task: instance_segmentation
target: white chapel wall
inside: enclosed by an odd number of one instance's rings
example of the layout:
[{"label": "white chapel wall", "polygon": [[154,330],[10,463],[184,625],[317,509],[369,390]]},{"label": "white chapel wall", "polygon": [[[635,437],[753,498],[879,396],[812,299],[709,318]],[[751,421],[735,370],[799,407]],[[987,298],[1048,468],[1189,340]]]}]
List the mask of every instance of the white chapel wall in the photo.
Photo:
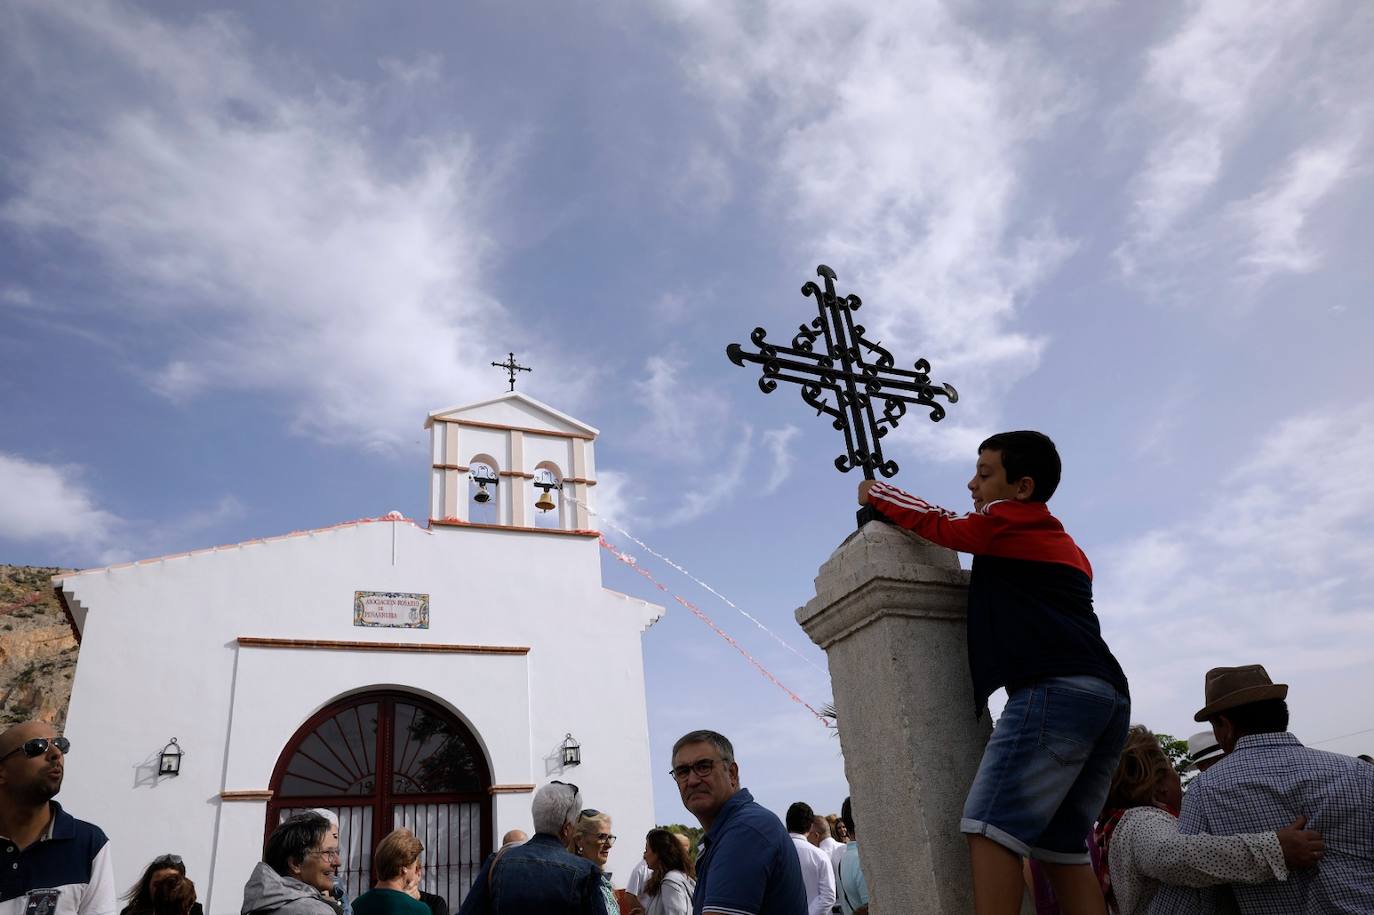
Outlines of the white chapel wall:
[{"label": "white chapel wall", "polygon": [[[89,609],[68,724],[74,748],[61,801],[111,834],[119,885],[129,885],[149,859],[170,850],[183,855],[211,915],[238,911],[243,883],[261,851],[266,802],[220,802],[220,792],[263,790],[288,737],[314,712],[343,693],[383,685],[416,688],[437,697],[468,721],[485,747],[496,783],[541,783],[558,776],[548,758],[568,731],[580,740],[585,764],[562,775],[582,787],[588,804],[612,812],[621,841],[608,866],[623,879],[641,849],[640,840],[653,822],[640,634],[661,610],[602,590],[595,538],[454,528],[423,531],[407,523],[382,521],[67,578],[66,589]],[[239,648],[238,636],[529,646],[529,656],[484,656]],[[351,614],[354,590],[420,592],[431,596],[431,629],[355,628]],[[493,829],[529,828],[529,793],[495,797]],[[175,734],[187,753],[177,778],[154,777],[155,754]]]}]

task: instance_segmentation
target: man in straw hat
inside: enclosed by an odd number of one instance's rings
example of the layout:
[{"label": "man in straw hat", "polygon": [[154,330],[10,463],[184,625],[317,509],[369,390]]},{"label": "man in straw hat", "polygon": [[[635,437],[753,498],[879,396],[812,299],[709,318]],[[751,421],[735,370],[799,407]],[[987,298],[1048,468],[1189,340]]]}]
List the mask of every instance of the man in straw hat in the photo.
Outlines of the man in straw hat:
[{"label": "man in straw hat", "polygon": [[1211,729],[1191,735],[1187,740],[1188,752],[1187,758],[1182,767],[1181,771],[1187,771],[1195,769],[1200,773],[1206,771],[1223,757],[1223,751]]},{"label": "man in straw hat", "polygon": [[[1195,720],[1209,722],[1224,758],[1194,780],[1184,798],[1180,827],[1181,833],[1225,835],[1274,830],[1305,815],[1307,828],[1321,832],[1326,850],[1316,869],[1291,872],[1288,882],[1229,886],[1241,913],[1374,913],[1374,768],[1353,758],[1304,747],[1288,730],[1287,685],[1273,683],[1262,665],[1214,668],[1205,675],[1205,706],[1196,713]],[[1217,891],[1166,886],[1156,898],[1151,913],[1217,912]]]}]

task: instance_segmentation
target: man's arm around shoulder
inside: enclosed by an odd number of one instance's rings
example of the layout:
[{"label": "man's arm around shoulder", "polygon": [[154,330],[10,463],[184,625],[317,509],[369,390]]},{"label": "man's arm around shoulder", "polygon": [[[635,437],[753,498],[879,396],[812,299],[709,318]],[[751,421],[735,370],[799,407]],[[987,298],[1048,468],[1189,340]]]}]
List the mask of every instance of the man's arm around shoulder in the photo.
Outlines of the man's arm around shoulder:
[{"label": "man's arm around shoulder", "polygon": [[[1217,912],[1217,897],[1215,888],[1194,888],[1164,884],[1160,888],[1149,909],[1150,915],[1212,915]],[[1199,778],[1184,796],[1183,806],[1178,824],[1180,833],[1187,835],[1194,835],[1206,832],[1206,810],[1210,798],[1207,784]]]}]

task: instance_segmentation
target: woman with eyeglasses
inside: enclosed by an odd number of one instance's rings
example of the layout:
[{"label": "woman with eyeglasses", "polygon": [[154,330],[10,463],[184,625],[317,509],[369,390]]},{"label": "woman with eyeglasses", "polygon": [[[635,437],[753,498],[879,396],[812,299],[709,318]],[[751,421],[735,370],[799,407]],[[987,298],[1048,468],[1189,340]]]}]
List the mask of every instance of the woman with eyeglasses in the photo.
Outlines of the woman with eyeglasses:
[{"label": "woman with eyeglasses", "polygon": [[[131,887],[125,896],[126,904],[119,915],[151,915],[154,911],[154,887],[173,878],[185,878],[186,874],[185,866],[181,857],[173,854],[166,854],[153,859],[145,869],[139,881]],[[194,898],[189,910],[189,915],[202,915],[202,906]]]},{"label": "woman with eyeglasses", "polygon": [[624,915],[633,915],[644,912],[635,896],[616,891],[604,869],[611,849],[617,839],[611,832],[611,819],[609,815],[593,809],[585,809],[580,812],[566,846],[570,852],[595,863],[601,871],[601,882],[608,913]]},{"label": "woman with eyeglasses", "polygon": [[263,860],[256,865],[245,886],[241,915],[338,915],[339,910],[326,894],[332,889],[335,875],[340,865],[339,844],[328,819],[315,813],[300,813],[287,818],[270,835],[264,849]]},{"label": "woman with eyeglasses", "polygon": [[688,854],[688,846],[679,835],[662,828],[656,828],[647,833],[644,859],[650,870],[641,898],[647,915],[692,915],[692,897],[695,887],[695,868]]}]

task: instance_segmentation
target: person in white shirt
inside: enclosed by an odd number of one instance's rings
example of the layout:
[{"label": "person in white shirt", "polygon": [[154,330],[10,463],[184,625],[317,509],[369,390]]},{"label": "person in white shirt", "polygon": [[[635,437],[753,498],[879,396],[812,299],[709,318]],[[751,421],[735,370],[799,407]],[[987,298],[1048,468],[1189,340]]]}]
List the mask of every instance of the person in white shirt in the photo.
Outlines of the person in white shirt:
[{"label": "person in white shirt", "polygon": [[835,902],[835,886],[831,858],[810,842],[807,836],[816,818],[813,809],[802,801],[790,805],[786,815],[785,824],[797,850],[803,881],[807,895],[809,915],[829,915]]},{"label": "person in white shirt", "polygon": [[641,857],[634,865],[626,882],[625,888],[626,892],[637,897],[641,896],[644,885],[650,873],[650,869],[645,858]]},{"label": "person in white shirt", "polygon": [[827,818],[819,815],[814,818],[811,830],[808,834],[808,840],[833,860],[837,849],[842,848],[844,843],[837,841],[832,835],[830,824]]}]

